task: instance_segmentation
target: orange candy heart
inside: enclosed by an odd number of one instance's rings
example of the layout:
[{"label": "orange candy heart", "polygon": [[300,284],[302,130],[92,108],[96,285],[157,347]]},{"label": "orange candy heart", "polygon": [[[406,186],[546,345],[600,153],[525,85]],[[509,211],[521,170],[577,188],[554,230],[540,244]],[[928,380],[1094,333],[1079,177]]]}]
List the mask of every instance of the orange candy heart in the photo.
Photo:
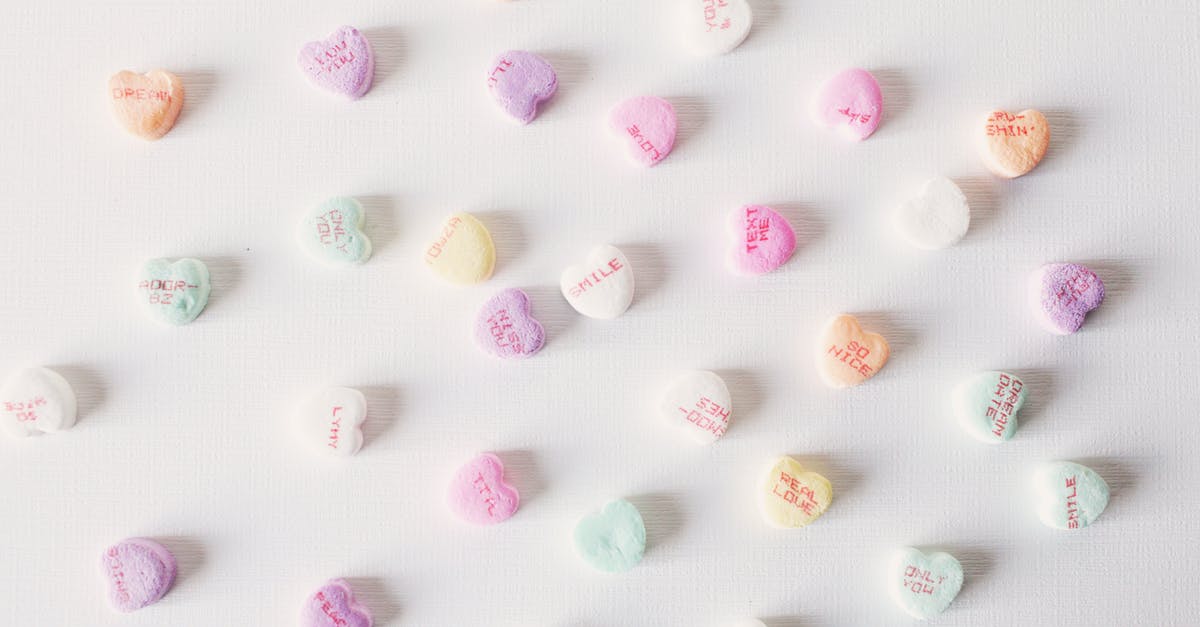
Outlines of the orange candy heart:
[{"label": "orange candy heart", "polygon": [[820,337],[817,347],[817,369],[824,383],[831,387],[843,388],[857,385],[874,376],[887,362],[890,352],[887,342],[881,335],[864,331],[855,317],[843,314],[830,319]]},{"label": "orange candy heart", "polygon": [[1029,109],[1016,114],[998,110],[988,114],[983,129],[982,158],[989,169],[995,174],[1008,178],[1016,178],[1029,172],[1037,166],[1047,152],[1050,140],[1050,127],[1044,115],[1036,110]]},{"label": "orange candy heart", "polygon": [[161,69],[142,74],[122,70],[109,79],[109,92],[115,118],[126,130],[147,140],[158,140],[172,128],[183,106],[184,92],[181,80],[171,73]]}]

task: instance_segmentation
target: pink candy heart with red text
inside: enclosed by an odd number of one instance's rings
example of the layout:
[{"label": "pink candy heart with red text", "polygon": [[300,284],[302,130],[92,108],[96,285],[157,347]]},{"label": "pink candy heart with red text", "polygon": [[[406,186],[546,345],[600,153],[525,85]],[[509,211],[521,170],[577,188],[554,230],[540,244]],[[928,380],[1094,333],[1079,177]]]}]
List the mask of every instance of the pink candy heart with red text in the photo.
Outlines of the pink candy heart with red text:
[{"label": "pink candy heart with red text", "polygon": [[449,507],[457,516],[470,523],[478,525],[490,525],[499,523],[511,517],[518,510],[520,500],[518,491],[504,480],[504,466],[496,454],[484,453],[471,460],[458,470],[451,482],[447,497]]},{"label": "pink candy heart with red text", "polygon": [[772,271],[788,261],[796,249],[796,237],[794,231],[785,218],[767,206],[747,205],[732,213],[729,219],[729,226],[735,240],[728,258],[730,269],[736,273],[746,275],[761,275]]},{"label": "pink candy heart with red text", "polygon": [[610,111],[609,118],[610,131],[625,145],[628,158],[635,164],[647,167],[656,165],[670,153],[674,145],[678,126],[677,117],[673,106],[665,100],[650,96],[643,96],[629,99],[619,104]]},{"label": "pink candy heart with red text", "polygon": [[812,116],[817,124],[837,131],[850,140],[861,141],[872,135],[880,124],[883,102],[881,90],[874,76],[865,70],[856,68],[843,71],[824,84],[813,101]]}]

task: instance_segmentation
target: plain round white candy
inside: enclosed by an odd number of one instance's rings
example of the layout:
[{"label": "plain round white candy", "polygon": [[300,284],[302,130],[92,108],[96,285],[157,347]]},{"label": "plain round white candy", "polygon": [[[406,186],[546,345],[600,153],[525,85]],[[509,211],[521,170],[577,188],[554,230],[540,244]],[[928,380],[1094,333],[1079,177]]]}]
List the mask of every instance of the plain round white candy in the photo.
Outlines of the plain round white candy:
[{"label": "plain round white candy", "polygon": [[953,181],[944,177],[938,177],[927,182],[918,196],[907,201],[898,207],[893,215],[893,223],[898,232],[914,246],[927,250],[944,249],[957,243],[967,232],[970,222],[970,209],[965,195]]}]

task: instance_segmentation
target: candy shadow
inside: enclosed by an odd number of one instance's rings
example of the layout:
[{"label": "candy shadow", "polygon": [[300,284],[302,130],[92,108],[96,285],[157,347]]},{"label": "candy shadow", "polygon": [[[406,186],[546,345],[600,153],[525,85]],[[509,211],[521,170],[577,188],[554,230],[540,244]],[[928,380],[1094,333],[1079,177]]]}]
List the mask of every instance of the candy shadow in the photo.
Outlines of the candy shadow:
[{"label": "candy shadow", "polygon": [[[783,3],[778,0],[747,0],[752,11],[753,21],[750,32],[742,46],[751,41],[768,33],[778,24],[782,24]],[[731,54],[736,53],[736,49]]]},{"label": "candy shadow", "polygon": [[753,422],[765,396],[766,386],[763,379],[756,372],[748,370],[719,370],[715,373],[724,380],[730,391],[733,406],[730,429],[738,429],[743,422]]},{"label": "candy shadow", "polygon": [[709,121],[710,115],[710,109],[707,103],[701,98],[693,96],[666,97],[665,99],[675,107],[678,127],[676,140],[671,152],[676,152],[682,147],[692,142],[702,131]]},{"label": "candy shadow", "polygon": [[[205,309],[205,313],[219,308],[235,291],[242,278],[241,260],[234,257],[210,257],[201,259],[209,269],[211,290],[208,303]],[[203,320],[204,314],[199,317]]]},{"label": "candy shadow", "polygon": [[972,177],[960,177],[952,179],[960,188],[967,200],[970,210],[970,222],[969,229],[964,239],[969,241],[977,239],[981,240],[1000,213],[1000,188],[995,177],[974,176]]},{"label": "candy shadow", "polygon": [[177,564],[177,573],[173,589],[177,589],[185,582],[203,569],[207,561],[205,546],[199,538],[192,536],[167,536],[152,538],[169,550],[176,560]]},{"label": "candy shadow", "polygon": [[1024,369],[1011,371],[1023,381],[1028,388],[1025,403],[1017,415],[1018,425],[1018,431],[1014,437],[1019,437],[1021,428],[1044,417],[1046,410],[1052,403],[1056,390],[1055,386],[1057,373],[1053,369],[1042,368],[1038,369]]},{"label": "candy shadow", "polygon": [[1126,321],[1118,316],[1122,303],[1128,302],[1137,285],[1139,272],[1132,262],[1126,259],[1100,259],[1074,262],[1092,269],[1103,282],[1105,289],[1105,299],[1098,308],[1088,313],[1082,330],[1087,331],[1089,324],[1095,323],[1101,325]]},{"label": "candy shadow", "polygon": [[831,507],[838,502],[839,497],[844,497],[854,493],[862,483],[864,476],[862,470],[847,463],[844,455],[838,456],[820,453],[814,454],[798,454],[788,454],[799,462],[805,470],[815,472],[823,476],[831,483],[833,490],[833,500]]},{"label": "candy shadow", "polygon": [[883,100],[883,119],[880,125],[880,130],[885,130],[892,124],[905,118],[912,107],[912,84],[902,69],[889,67],[870,71],[875,77],[881,89]]},{"label": "candy shadow", "polygon": [[562,296],[558,286],[538,286],[523,289],[531,299],[531,315],[541,323],[545,332],[545,345],[550,346],[564,336],[569,328],[577,322],[580,316]]},{"label": "candy shadow", "polygon": [[643,518],[647,534],[647,552],[665,544],[682,530],[685,520],[679,501],[676,497],[668,493],[647,493],[626,499],[635,506]]},{"label": "candy shadow", "polygon": [[[864,331],[878,333],[887,341],[889,349],[889,364],[898,355],[902,355],[916,348],[919,338],[919,331],[915,325],[901,320],[897,314],[889,312],[865,312],[863,313],[852,313],[858,320]],[[889,371],[886,363],[881,373]]]},{"label": "candy shadow", "polygon": [[483,223],[491,235],[496,253],[496,261],[493,277],[509,266],[520,256],[527,246],[527,241],[523,225],[515,212],[509,211],[486,211],[472,214]]},{"label": "candy shadow", "polygon": [[573,88],[588,80],[590,73],[590,66],[586,57],[573,51],[560,51],[556,50],[540,54],[553,66],[558,82],[558,88],[554,96],[538,105],[539,109],[538,113],[539,117],[546,112],[552,111],[560,106],[566,106],[572,103],[577,92]]},{"label": "candy shadow", "polygon": [[[1144,469],[1135,465],[1131,460],[1111,457],[1104,458],[1093,458],[1071,459],[1070,460],[1090,468],[1102,477],[1110,488],[1109,509],[1126,495],[1134,493],[1142,473]],[[1103,513],[1097,522],[1104,521]]]},{"label": "candy shadow", "polygon": [[522,508],[528,503],[536,500],[545,492],[547,485],[538,460],[537,452],[526,449],[520,449],[495,452],[504,465],[504,475],[518,491]]},{"label": "candy shadow", "polygon": [[796,251],[793,255],[793,259],[802,254],[814,245],[825,235],[827,228],[827,219],[812,206],[804,203],[793,202],[767,203],[768,205],[785,218],[792,227],[796,237]]},{"label": "candy shadow", "polygon": [[635,307],[652,296],[663,287],[668,270],[667,259],[660,245],[649,243],[638,244],[618,245],[619,249],[624,252],[633,268],[635,279],[635,293],[631,307]]},{"label": "candy shadow", "polygon": [[176,125],[186,122],[198,111],[202,111],[211,100],[214,94],[219,88],[218,73],[214,70],[205,68],[177,73],[182,82],[184,90],[184,103],[178,117]]},{"label": "candy shadow", "polygon": [[[1064,158],[1077,145],[1082,134],[1082,126],[1077,112],[1069,109],[1046,109],[1041,111],[1050,125],[1051,137],[1047,152],[1040,165],[1044,165]],[[1041,168],[1037,168],[1029,174],[1034,174]]]},{"label": "candy shadow", "polygon": [[104,403],[107,395],[106,382],[99,370],[87,365],[71,364],[59,366],[49,366],[49,368],[63,376],[69,383],[76,397],[77,403],[76,424],[80,423],[87,417],[98,410]]},{"label": "candy shadow", "polygon": [[402,407],[402,398],[399,390],[396,386],[379,385],[356,388],[365,396],[367,403],[367,417],[362,426],[364,438],[364,447],[369,447],[379,440],[397,424]]},{"label": "candy shadow", "polygon": [[372,616],[373,624],[383,626],[399,618],[401,611],[401,605],[398,599],[391,592],[386,579],[378,577],[352,577],[344,579],[354,591],[356,599],[368,608]]},{"label": "candy shadow", "polygon": [[375,61],[373,85],[370,93],[380,86],[387,83],[392,76],[401,68],[405,60],[407,48],[402,29],[396,26],[381,26],[360,31],[369,41],[372,47]]},{"label": "candy shadow", "polygon": [[396,210],[398,203],[396,197],[388,195],[355,196],[365,210],[364,231],[371,242],[372,248],[372,257],[387,248],[395,239],[399,231],[399,221]]}]

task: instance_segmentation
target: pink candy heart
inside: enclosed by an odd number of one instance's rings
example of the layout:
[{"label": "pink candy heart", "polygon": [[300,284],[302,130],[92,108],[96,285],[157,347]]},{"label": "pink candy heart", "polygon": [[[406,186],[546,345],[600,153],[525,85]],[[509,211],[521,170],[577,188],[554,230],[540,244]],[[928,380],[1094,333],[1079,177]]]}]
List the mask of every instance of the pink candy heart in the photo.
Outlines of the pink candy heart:
[{"label": "pink candy heart", "polygon": [[108,596],[111,605],[119,612],[132,612],[159,601],[172,586],[177,572],[177,564],[173,555],[163,546],[152,540],[139,538],[125,540],[110,547],[104,552],[101,562],[102,573],[109,585]]},{"label": "pink candy heart", "polygon": [[748,205],[730,214],[729,226],[734,236],[734,244],[730,250],[729,265],[734,272],[746,275],[758,275],[770,272],[788,261],[796,248],[796,237],[792,228],[785,218],[769,207],[753,205]]},{"label": "pink candy heart", "polygon": [[301,613],[301,627],[372,627],[373,619],[368,609],[356,601],[354,594],[348,583],[342,579],[329,580],[306,601]]},{"label": "pink candy heart", "polygon": [[812,113],[814,121],[821,126],[837,130],[848,139],[859,141],[865,139],[875,132],[880,122],[883,102],[880,88],[874,76],[862,69],[850,69],[842,72],[831,79],[823,86],[814,100]]},{"label": "pink candy heart", "polygon": [[298,64],[307,77],[317,86],[353,99],[359,98],[371,88],[374,75],[374,54],[369,42],[355,27],[342,26],[323,41],[309,42],[302,47],[298,57]]},{"label": "pink candy heart", "polygon": [[488,87],[496,103],[506,114],[522,124],[527,124],[537,116],[539,104],[553,96],[557,89],[557,76],[551,64],[543,58],[533,53],[522,51],[509,51],[500,55],[494,60],[487,79]]},{"label": "pink candy heart", "polygon": [[1074,333],[1082,327],[1087,313],[1099,307],[1105,296],[1105,288],[1103,282],[1092,270],[1079,264],[1057,263],[1043,266],[1034,276],[1031,283],[1033,305],[1043,326],[1055,333],[1065,335]]},{"label": "pink candy heart", "polygon": [[488,300],[481,309],[477,317],[475,335],[477,342],[486,352],[505,359],[516,359],[528,357],[538,352],[543,347],[545,335],[543,327],[531,314],[531,305],[528,295],[520,289],[511,288],[500,291]]},{"label": "pink candy heart", "polygon": [[457,515],[468,522],[479,525],[490,525],[499,523],[511,517],[519,507],[519,493],[514,487],[504,481],[504,467],[499,458],[493,454],[486,453],[478,456],[459,469],[451,482],[447,498],[450,509]]},{"label": "pink candy heart", "polygon": [[629,99],[619,104],[610,111],[609,118],[610,130],[626,144],[628,157],[636,164],[648,167],[656,165],[672,151],[677,132],[677,117],[673,106],[664,99],[648,96],[642,96]]}]

